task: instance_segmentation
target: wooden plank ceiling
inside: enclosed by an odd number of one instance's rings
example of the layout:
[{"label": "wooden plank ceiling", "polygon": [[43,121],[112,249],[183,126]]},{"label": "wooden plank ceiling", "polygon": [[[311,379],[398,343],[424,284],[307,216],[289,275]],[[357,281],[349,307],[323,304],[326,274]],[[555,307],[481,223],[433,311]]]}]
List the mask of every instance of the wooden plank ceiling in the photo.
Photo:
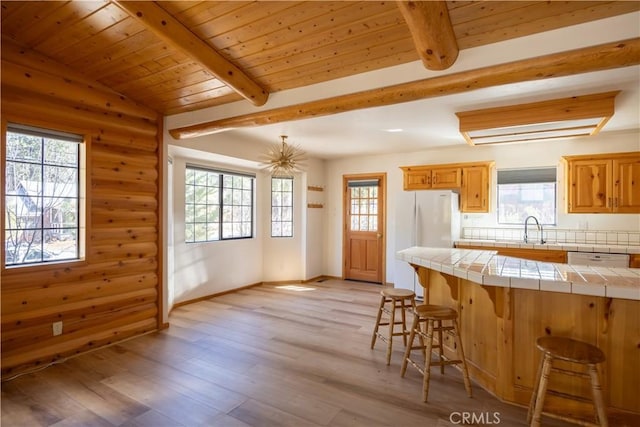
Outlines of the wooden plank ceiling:
[{"label": "wooden plank ceiling", "polygon": [[[396,3],[379,1],[271,1],[251,2],[229,1],[161,1],[158,5],[269,93],[290,89],[413,61],[419,60],[410,32]],[[215,77],[190,55],[169,45],[113,1],[33,2],[5,1],[1,3],[3,48],[9,48],[8,38],[22,47],[30,48],[74,69],[122,94],[164,114],[174,114],[232,102],[243,98]],[[639,10],[640,2],[532,1],[449,1],[447,6],[458,46],[461,50],[544,31]]]}]

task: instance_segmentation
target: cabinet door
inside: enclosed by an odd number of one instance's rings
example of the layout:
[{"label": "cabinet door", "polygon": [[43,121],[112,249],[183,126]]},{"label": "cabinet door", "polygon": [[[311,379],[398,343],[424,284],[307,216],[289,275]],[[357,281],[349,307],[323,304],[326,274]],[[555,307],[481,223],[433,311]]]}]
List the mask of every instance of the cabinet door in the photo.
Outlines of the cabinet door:
[{"label": "cabinet door", "polygon": [[489,212],[489,168],[484,166],[462,168],[462,177],[463,183],[461,193],[461,212]]},{"label": "cabinet door", "polygon": [[611,212],[612,208],[611,160],[605,159],[587,159],[583,160],[574,160],[569,163],[569,213],[588,213]]},{"label": "cabinet door", "polygon": [[431,170],[419,169],[421,170],[404,170],[404,190],[413,190],[428,189],[432,188],[431,183]]},{"label": "cabinet door", "polygon": [[613,211],[621,213],[640,213],[640,157],[636,158],[618,159],[613,159],[613,180],[614,188],[613,193],[614,197],[613,206]]},{"label": "cabinet door", "polygon": [[431,175],[432,182],[431,183],[432,188],[437,189],[459,189],[461,186],[461,168],[455,167],[453,168],[441,168],[433,169]]}]

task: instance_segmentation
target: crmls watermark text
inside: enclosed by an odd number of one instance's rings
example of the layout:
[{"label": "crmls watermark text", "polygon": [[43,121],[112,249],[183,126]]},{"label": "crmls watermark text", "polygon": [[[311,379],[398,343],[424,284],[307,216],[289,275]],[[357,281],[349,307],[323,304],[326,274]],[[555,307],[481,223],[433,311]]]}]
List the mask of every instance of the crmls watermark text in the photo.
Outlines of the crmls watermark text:
[{"label": "crmls watermark text", "polygon": [[493,425],[500,424],[501,421],[499,412],[452,412],[449,417],[450,422],[455,425]]}]

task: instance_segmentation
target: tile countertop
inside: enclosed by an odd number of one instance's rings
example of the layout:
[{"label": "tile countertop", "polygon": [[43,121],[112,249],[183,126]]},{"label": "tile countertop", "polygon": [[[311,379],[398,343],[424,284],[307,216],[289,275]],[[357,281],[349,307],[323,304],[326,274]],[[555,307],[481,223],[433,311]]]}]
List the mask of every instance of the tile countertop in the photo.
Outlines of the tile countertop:
[{"label": "tile countertop", "polygon": [[526,260],[518,258],[498,255],[496,251],[484,250],[417,247],[397,251],[396,258],[404,261],[475,282],[482,285],[568,293],[625,299],[640,300],[640,269],[593,267]]},{"label": "tile countertop", "polygon": [[467,245],[493,247],[533,249],[542,250],[558,250],[576,252],[594,252],[609,253],[632,254],[640,254],[640,246],[608,245],[609,244],[556,242],[548,242],[544,244],[537,242],[525,243],[521,241],[513,240],[489,240],[467,239],[460,239],[454,242],[457,245]]}]

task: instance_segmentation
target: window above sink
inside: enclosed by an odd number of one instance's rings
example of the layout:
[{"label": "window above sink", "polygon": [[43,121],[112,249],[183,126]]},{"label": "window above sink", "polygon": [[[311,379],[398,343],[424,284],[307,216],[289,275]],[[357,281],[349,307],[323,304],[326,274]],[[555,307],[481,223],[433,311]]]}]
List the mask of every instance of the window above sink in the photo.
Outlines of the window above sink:
[{"label": "window above sink", "polygon": [[531,215],[536,217],[542,225],[557,225],[557,198],[556,194],[557,188],[556,167],[546,167],[544,168],[510,169],[497,171],[497,220],[499,225],[523,225],[525,219]]}]

